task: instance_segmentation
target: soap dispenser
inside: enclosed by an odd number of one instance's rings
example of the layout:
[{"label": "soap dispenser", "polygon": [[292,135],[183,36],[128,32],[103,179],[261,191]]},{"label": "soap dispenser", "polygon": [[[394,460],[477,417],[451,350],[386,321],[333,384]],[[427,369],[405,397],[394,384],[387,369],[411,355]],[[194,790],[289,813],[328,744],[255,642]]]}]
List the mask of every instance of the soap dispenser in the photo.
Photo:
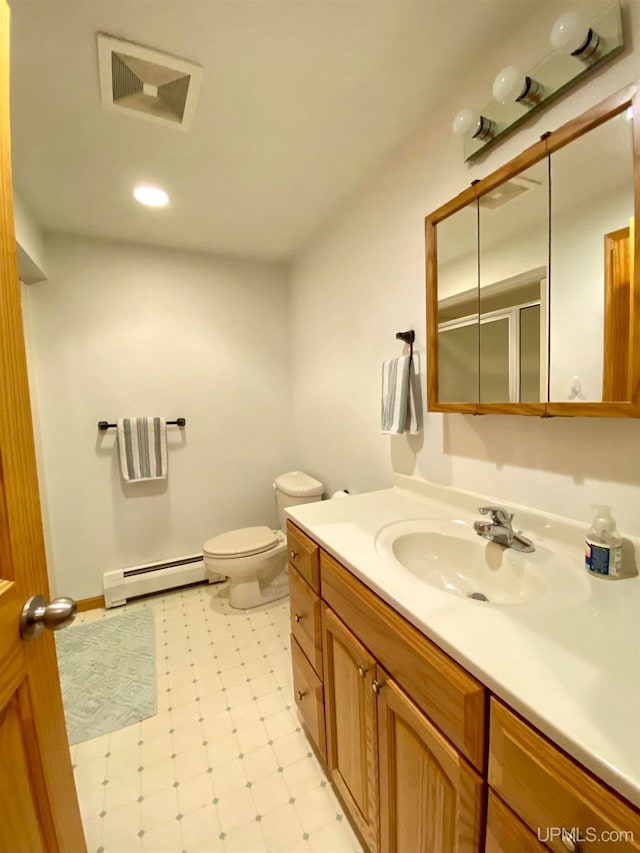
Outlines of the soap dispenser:
[{"label": "soap dispenser", "polygon": [[611,514],[611,510],[609,506],[602,505],[597,507],[597,512],[586,535],[585,546],[585,567],[590,573],[605,578],[613,579],[619,577],[621,572],[622,546],[622,538],[617,530],[615,521]]}]

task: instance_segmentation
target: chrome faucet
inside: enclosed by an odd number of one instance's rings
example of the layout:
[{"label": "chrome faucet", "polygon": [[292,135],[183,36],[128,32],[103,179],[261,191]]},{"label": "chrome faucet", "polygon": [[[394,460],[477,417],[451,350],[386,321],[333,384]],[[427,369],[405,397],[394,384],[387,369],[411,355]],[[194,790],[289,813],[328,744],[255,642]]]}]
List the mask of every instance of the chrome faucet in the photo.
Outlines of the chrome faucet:
[{"label": "chrome faucet", "polygon": [[474,522],[473,527],[477,534],[489,540],[521,552],[529,553],[535,550],[532,541],[513,530],[512,525],[513,514],[509,513],[505,508],[498,506],[488,506],[486,507],[479,507],[478,511],[482,514],[491,516],[491,522],[481,520]]}]

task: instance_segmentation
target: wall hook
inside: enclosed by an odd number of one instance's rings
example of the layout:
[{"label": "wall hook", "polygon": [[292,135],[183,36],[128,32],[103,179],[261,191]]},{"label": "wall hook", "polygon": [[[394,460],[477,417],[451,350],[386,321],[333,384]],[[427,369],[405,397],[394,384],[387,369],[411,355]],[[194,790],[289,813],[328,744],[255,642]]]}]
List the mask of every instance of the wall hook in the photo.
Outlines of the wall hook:
[{"label": "wall hook", "polygon": [[404,332],[397,332],[395,336],[396,338],[401,340],[406,343],[410,345],[410,361],[413,357],[413,344],[415,340],[415,330],[409,330]]}]

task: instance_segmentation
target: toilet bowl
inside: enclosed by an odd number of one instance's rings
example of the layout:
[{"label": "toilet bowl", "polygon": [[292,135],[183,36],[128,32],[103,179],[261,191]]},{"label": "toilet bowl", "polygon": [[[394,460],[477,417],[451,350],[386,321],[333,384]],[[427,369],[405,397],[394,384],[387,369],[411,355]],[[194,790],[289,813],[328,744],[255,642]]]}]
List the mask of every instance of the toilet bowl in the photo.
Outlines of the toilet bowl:
[{"label": "toilet bowl", "polygon": [[323,484],[303,472],[294,471],[277,477],[274,483],[279,521],[282,529],[274,530],[266,526],[245,527],[219,534],[207,540],[202,547],[205,570],[212,576],[226,576],[229,580],[229,604],[236,609],[246,609],[285,597],[288,593],[288,576],[285,526],[286,522],[285,507],[322,500]]}]

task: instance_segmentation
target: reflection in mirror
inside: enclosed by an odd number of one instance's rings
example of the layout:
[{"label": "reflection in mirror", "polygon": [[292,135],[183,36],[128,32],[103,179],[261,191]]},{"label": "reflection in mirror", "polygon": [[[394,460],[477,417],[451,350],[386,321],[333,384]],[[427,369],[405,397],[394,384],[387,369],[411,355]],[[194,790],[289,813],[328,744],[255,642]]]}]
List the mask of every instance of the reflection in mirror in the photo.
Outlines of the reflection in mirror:
[{"label": "reflection in mirror", "polygon": [[479,344],[478,317],[478,213],[477,200],[472,202],[438,224],[437,229],[438,332],[438,385],[440,402],[479,402],[478,348]]},{"label": "reflection in mirror", "polygon": [[547,366],[547,335],[548,179],[548,166],[546,158],[479,197],[479,257],[480,281],[479,298],[480,402],[546,402]]},{"label": "reflection in mirror", "polygon": [[630,258],[630,231],[633,227],[634,196],[632,112],[628,109],[551,154],[551,179],[552,183],[551,216],[552,228],[550,306],[550,400],[570,402],[593,401],[622,401],[630,398],[628,362],[631,297]]}]

